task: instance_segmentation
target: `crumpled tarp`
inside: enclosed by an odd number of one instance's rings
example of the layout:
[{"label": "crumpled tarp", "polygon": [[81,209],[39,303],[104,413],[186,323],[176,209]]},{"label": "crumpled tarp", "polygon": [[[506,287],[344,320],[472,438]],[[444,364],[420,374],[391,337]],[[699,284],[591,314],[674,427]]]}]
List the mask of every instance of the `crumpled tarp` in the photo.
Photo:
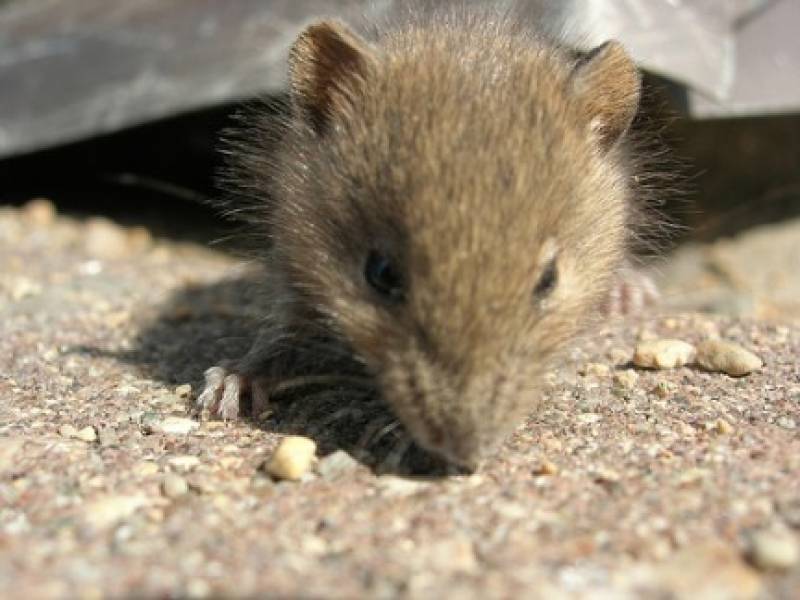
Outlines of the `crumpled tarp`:
[{"label": "crumpled tarp", "polygon": [[[0,0],[0,157],[22,153],[117,130],[140,123],[278,90],[284,85],[285,51],[301,26],[316,16],[328,15],[380,17],[404,1],[375,0],[89,0]],[[644,67],[689,87],[689,114],[698,117],[740,115],[796,111],[800,106],[800,0],[496,0],[500,7],[515,5],[534,20],[545,21],[550,29],[561,28],[583,45],[614,37],[623,41]]]},{"label": "crumpled tarp", "polygon": [[595,42],[614,37],[623,41],[644,68],[681,82],[690,88],[688,109],[691,115],[697,118],[794,112],[800,110],[800,0],[572,0],[576,17]]}]

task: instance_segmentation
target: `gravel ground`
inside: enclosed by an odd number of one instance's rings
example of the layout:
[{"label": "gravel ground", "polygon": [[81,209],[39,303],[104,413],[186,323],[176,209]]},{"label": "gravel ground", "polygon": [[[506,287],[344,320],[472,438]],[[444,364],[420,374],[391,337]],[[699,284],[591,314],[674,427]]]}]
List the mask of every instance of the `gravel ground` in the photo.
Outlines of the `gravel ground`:
[{"label": "gravel ground", "polygon": [[[796,303],[780,282],[797,281],[796,253],[753,254],[763,239],[752,233],[718,247],[694,247],[695,260],[677,259],[661,268],[668,300],[661,312],[595,333],[548,382],[546,402],[477,475],[408,477],[395,459],[396,431],[367,434],[378,408],[316,406],[312,401],[278,404],[257,420],[226,424],[189,419],[186,414],[206,366],[246,348],[259,313],[249,268],[229,256],[197,246],[153,239],[146,229],[125,229],[102,219],[75,220],[55,215],[50,204],[38,201],[20,209],[0,209],[0,560],[0,597],[159,596],[389,597],[800,598],[800,332]],[[630,364],[638,341],[672,337],[695,344],[716,335],[744,346],[763,360],[764,367],[740,379],[690,366],[646,371]],[[318,461],[297,481],[274,481],[264,468],[279,441],[291,432],[316,440]],[[765,238],[797,244],[799,224],[791,236],[784,225],[762,231]],[[730,272],[773,273],[745,285]],[[723,314],[693,312],[700,306]]]}]

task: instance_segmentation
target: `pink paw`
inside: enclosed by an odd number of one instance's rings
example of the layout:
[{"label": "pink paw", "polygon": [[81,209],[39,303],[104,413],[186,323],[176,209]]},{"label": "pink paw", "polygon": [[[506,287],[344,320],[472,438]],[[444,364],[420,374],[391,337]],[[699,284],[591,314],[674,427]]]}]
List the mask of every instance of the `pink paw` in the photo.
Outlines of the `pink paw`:
[{"label": "pink paw", "polygon": [[653,280],[647,275],[631,267],[625,267],[618,274],[609,295],[607,310],[608,314],[614,316],[623,316],[639,314],[646,309],[655,305],[660,297],[659,291]]}]

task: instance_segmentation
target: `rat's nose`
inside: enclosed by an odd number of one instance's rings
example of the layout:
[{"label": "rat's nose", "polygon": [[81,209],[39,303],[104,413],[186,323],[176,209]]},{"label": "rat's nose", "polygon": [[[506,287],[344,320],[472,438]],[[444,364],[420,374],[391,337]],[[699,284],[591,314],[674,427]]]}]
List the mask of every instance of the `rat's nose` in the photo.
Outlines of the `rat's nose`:
[{"label": "rat's nose", "polygon": [[485,457],[485,455],[480,446],[471,440],[458,439],[453,442],[448,444],[441,449],[441,453],[451,462],[472,472],[477,470]]},{"label": "rat's nose", "polygon": [[456,465],[472,471],[476,471],[487,455],[496,445],[495,440],[486,440],[473,427],[464,427],[464,423],[451,422],[432,432],[427,437],[423,445]]}]

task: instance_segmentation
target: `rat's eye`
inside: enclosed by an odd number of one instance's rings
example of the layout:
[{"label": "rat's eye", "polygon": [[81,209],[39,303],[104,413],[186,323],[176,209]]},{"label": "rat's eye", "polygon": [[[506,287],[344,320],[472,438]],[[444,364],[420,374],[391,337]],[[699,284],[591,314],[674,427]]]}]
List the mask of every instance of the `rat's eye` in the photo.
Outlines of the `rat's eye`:
[{"label": "rat's eye", "polygon": [[401,302],[404,298],[405,291],[402,276],[392,261],[384,255],[376,251],[371,251],[368,256],[365,267],[364,275],[367,282],[377,293],[394,302]]},{"label": "rat's eye", "polygon": [[556,287],[558,280],[558,273],[556,261],[555,257],[548,262],[537,283],[533,292],[534,296],[537,300],[541,300],[547,297]]}]

